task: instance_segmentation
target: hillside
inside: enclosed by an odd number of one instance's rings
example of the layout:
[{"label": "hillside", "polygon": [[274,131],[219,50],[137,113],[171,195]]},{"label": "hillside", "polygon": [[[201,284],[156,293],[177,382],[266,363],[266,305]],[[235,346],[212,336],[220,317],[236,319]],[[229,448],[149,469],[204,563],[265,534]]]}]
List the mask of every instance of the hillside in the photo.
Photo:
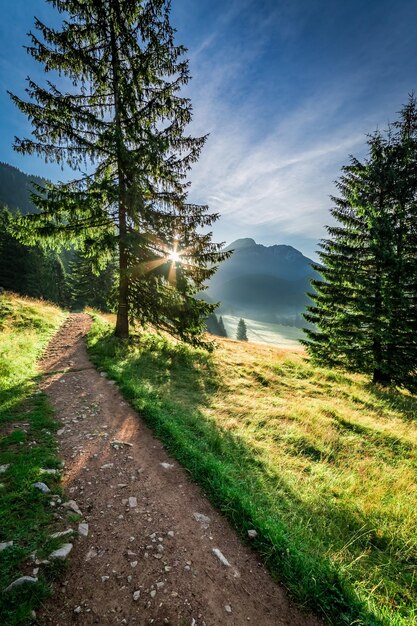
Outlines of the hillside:
[{"label": "hillside", "polygon": [[126,398],[144,414],[145,418],[164,443],[246,538],[248,529],[257,529],[256,546],[270,569],[303,605],[313,607],[334,625],[369,624],[383,626],[405,626],[415,623],[417,600],[413,574],[417,560],[415,529],[417,524],[417,494],[414,477],[417,454],[416,399],[404,393],[369,385],[365,377],[313,366],[303,353],[221,339],[213,356],[147,334],[121,349],[112,339],[107,324],[97,321],[90,336],[91,356],[119,386]]},{"label": "hillside", "polygon": [[301,316],[310,300],[305,293],[311,291],[310,280],[318,275],[311,268],[312,261],[293,247],[285,245],[264,246],[249,238],[236,240],[225,249],[234,250],[231,257],[221,264],[217,272],[210,280],[206,294],[213,301],[221,302],[218,312],[273,323],[279,322],[297,324],[301,323]]},{"label": "hillside", "polygon": [[41,185],[45,184],[46,180],[37,176],[25,174],[17,168],[5,163],[0,163],[0,205],[5,205],[13,212],[20,211],[23,215],[37,211],[31,200],[30,195],[34,190],[31,182]]}]

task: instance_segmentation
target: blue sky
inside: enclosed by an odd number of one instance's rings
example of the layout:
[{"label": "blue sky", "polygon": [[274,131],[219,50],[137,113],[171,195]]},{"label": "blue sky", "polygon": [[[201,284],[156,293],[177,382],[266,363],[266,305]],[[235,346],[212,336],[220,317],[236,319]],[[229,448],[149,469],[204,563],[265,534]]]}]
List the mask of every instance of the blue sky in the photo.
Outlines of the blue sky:
[{"label": "blue sky", "polygon": [[[334,181],[350,155],[363,156],[367,132],[386,127],[388,120],[393,120],[410,92],[417,89],[417,2],[413,0],[215,0],[172,0],[172,22],[178,31],[177,42],[188,46],[192,81],[187,89],[194,106],[193,133],[211,133],[200,161],[192,170],[190,199],[207,204],[222,216],[214,228],[215,239],[228,241],[248,235],[263,244],[288,243],[312,257],[329,221],[330,194],[335,192]],[[34,14],[49,23],[56,22],[56,14],[44,0],[0,0],[2,20],[0,24],[0,160],[10,163],[29,173],[43,175],[55,180],[66,177],[60,169],[37,158],[17,155],[11,147],[15,135],[23,136],[29,132],[28,123],[7,98],[6,89],[22,95],[26,75],[40,79],[40,67],[28,57],[22,48],[27,42],[26,34],[32,27]]]}]

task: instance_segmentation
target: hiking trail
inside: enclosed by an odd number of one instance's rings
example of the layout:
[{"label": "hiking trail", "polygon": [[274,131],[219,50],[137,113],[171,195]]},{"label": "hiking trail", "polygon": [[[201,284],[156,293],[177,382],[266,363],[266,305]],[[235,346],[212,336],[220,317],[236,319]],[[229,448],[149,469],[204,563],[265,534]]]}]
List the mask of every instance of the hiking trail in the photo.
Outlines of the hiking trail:
[{"label": "hiking trail", "polygon": [[[74,539],[67,572],[55,586],[54,593],[38,613],[39,623],[61,626],[72,624],[105,626],[118,624],[190,626],[248,625],[265,626],[319,626],[321,622],[313,616],[305,614],[290,601],[285,590],[271,579],[254,551],[243,545],[230,525],[212,506],[198,487],[151,433],[137,413],[124,401],[115,384],[97,371],[89,361],[84,338],[91,324],[91,318],[85,314],[71,314],[53,339],[39,365],[45,375],[41,387],[51,399],[59,425],[59,454],[65,464],[62,481],[67,500],[74,500],[81,511],[82,534]],[[68,523],[66,510],[60,507],[56,513],[62,517],[62,531],[69,527],[78,528],[78,523]]]}]

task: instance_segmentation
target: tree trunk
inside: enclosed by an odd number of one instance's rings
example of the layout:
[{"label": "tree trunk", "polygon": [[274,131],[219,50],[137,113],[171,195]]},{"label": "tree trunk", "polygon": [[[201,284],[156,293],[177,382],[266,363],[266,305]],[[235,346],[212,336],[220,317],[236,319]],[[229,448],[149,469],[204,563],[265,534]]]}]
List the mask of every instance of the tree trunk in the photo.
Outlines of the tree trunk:
[{"label": "tree trunk", "polygon": [[373,383],[375,383],[380,384],[384,386],[388,386],[391,382],[391,376],[379,369],[374,369],[373,374]]},{"label": "tree trunk", "polygon": [[113,77],[114,113],[115,117],[117,150],[117,163],[119,186],[119,198],[118,217],[119,239],[118,245],[119,251],[119,288],[117,318],[115,331],[115,335],[121,339],[125,339],[129,337],[128,295],[129,288],[128,267],[128,256],[126,244],[127,227],[126,204],[126,188],[125,169],[123,166],[123,137],[119,97],[119,61],[114,27],[112,19],[110,19],[110,31]]}]

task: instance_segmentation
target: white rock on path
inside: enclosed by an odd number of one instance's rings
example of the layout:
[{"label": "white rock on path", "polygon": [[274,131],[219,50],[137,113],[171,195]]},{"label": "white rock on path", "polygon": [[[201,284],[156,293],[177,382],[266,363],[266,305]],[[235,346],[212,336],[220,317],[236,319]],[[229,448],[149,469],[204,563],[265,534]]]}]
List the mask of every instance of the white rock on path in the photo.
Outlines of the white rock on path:
[{"label": "white rock on path", "polygon": [[132,496],[128,498],[129,506],[131,508],[136,508],[137,506],[137,498]]},{"label": "white rock on path", "polygon": [[247,533],[249,538],[254,539],[258,536],[258,534],[256,530],[252,529],[250,531],[249,529]]},{"label": "white rock on path", "polygon": [[4,593],[9,591],[14,588],[17,587],[21,586],[25,584],[33,584],[37,582],[38,582],[38,578],[29,576],[23,576],[13,581],[5,590],[4,588]]},{"label": "white rock on path", "polygon": [[225,605],[225,607],[224,607],[226,612],[228,613],[232,613],[232,609],[230,605]]},{"label": "white rock on path", "polygon": [[170,469],[174,467],[174,465],[169,463],[163,462],[159,464],[165,469]]},{"label": "white rock on path", "polygon": [[138,601],[140,597],[140,590],[138,590],[133,593],[133,599],[134,601]]},{"label": "white rock on path", "polygon": [[193,516],[196,521],[200,523],[207,529],[209,524],[210,524],[211,520],[209,517],[201,513],[195,512],[194,514],[193,512]]},{"label": "white rock on path", "polygon": [[9,541],[0,543],[0,552],[1,552],[9,547],[13,546],[13,540]]},{"label": "white rock on path", "polygon": [[70,543],[66,543],[58,549],[52,552],[49,556],[50,560],[51,559],[63,560],[67,558],[71,551],[74,545]]},{"label": "white rock on path", "polygon": [[89,527],[88,523],[80,523],[78,526],[78,533],[82,536],[87,537],[89,532]]},{"label": "white rock on path", "polygon": [[221,551],[217,548],[213,548],[212,551],[215,556],[220,560],[222,564],[228,567],[231,567],[230,563],[228,561]]},{"label": "white rock on path", "polygon": [[74,500],[69,500],[69,501],[64,503],[62,506],[67,509],[69,509],[76,513],[80,515],[82,515],[82,513],[77,504]]}]

